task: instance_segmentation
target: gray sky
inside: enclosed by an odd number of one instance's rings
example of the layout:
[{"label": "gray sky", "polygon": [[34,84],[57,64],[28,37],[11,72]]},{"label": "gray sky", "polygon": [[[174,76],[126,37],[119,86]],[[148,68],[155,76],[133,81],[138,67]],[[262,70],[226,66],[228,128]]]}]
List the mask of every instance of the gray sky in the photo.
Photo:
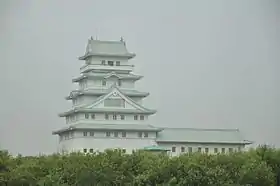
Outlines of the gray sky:
[{"label": "gray sky", "polygon": [[97,1],[39,0],[2,0],[0,4],[0,59],[1,63],[0,74],[1,91],[0,96],[0,147],[8,149],[13,153],[31,154],[55,152],[57,147],[57,137],[50,134],[52,130],[66,126],[64,119],[58,117],[57,114],[70,108],[71,104],[63,99],[75,87],[71,82],[71,78],[79,75],[79,67],[84,63],[76,58],[84,53],[87,39],[92,35],[104,40],[119,40],[122,35],[127,43],[128,50],[137,54],[136,58],[130,62],[136,64],[136,72],[145,76],[137,85],[138,90],[148,91],[152,94],[145,100],[145,105],[159,110],[157,114],[151,118],[151,124],[158,126],[219,128],[240,128],[248,140],[280,146],[279,134],[280,130],[280,93],[279,86],[280,34],[280,4],[275,0],[214,0],[210,1],[166,0],[103,0]]}]

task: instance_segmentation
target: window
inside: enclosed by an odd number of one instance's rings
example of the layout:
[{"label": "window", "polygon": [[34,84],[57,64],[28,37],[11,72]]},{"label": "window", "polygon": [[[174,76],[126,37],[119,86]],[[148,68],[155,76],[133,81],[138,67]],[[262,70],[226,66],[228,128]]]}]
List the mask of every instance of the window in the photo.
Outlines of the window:
[{"label": "window", "polygon": [[82,152],[87,153],[87,149],[86,148],[82,150],[84,151]]},{"label": "window", "polygon": [[111,133],[110,132],[106,132],[106,137],[110,137]]},{"label": "window", "polygon": [[60,135],[59,137],[59,141],[62,141],[63,140],[63,136]]},{"label": "window", "polygon": [[142,132],[138,132],[138,137],[142,138]]},{"label": "window", "polygon": [[176,152],[176,147],[172,147],[172,152]]},{"label": "window", "polygon": [[238,149],[238,152],[241,152],[241,147],[239,145]]},{"label": "window", "polygon": [[205,148],[205,153],[208,153],[209,152],[209,148]]},{"label": "window", "polygon": [[138,115],[134,115],[134,120],[138,120]]},{"label": "window", "polygon": [[120,115],[121,120],[124,120],[125,118],[125,116],[124,115]]},{"label": "window", "polygon": [[144,115],[141,115],[140,118],[140,120],[144,120]]},{"label": "window", "polygon": [[93,153],[93,149],[88,150],[91,152],[89,153]]},{"label": "window", "polygon": [[201,152],[201,147],[198,147],[198,152]]},{"label": "window", "polygon": [[188,152],[191,153],[192,153],[192,147],[188,147]]},{"label": "window", "polygon": [[185,152],[185,147],[181,147],[181,152]]},{"label": "window", "polygon": [[126,102],[122,99],[121,99],[107,98],[109,99],[105,99],[104,102],[104,106],[107,107],[124,107],[125,103]]},{"label": "window", "polygon": [[121,86],[122,84],[122,82],[119,78],[118,82],[118,86]]},{"label": "window", "polygon": [[83,136],[87,136],[87,132],[83,132]]},{"label": "window", "polygon": [[122,132],[122,137],[126,137],[126,132]]},{"label": "window", "polygon": [[86,119],[89,119],[89,114],[86,113],[85,116]]},{"label": "window", "polygon": [[107,64],[106,63],[105,60],[102,60],[101,63],[103,65]]},{"label": "window", "polygon": [[110,66],[114,66],[114,62],[112,61],[108,61],[108,65]]},{"label": "window", "polygon": [[222,152],[224,155],[225,152],[225,148],[222,148]]},{"label": "window", "polygon": [[214,153],[218,153],[218,148],[214,148]]},{"label": "window", "polygon": [[120,66],[120,61],[116,61],[116,66]]},{"label": "window", "polygon": [[91,119],[95,119],[95,114],[91,114]]},{"label": "window", "polygon": [[102,86],[106,86],[106,80],[102,80]]},{"label": "window", "polygon": [[109,119],[109,115],[107,114],[105,114],[105,119],[108,120]]},{"label": "window", "polygon": [[118,132],[114,132],[114,137],[118,137]]},{"label": "window", "polygon": [[232,153],[233,152],[233,148],[229,148],[229,152]]},{"label": "window", "polygon": [[144,137],[148,137],[148,132],[144,132]]},{"label": "window", "polygon": [[126,153],[126,149],[122,149],[122,153]]},{"label": "window", "polygon": [[117,120],[117,115],[115,114],[113,114],[113,120]]},{"label": "window", "polygon": [[70,133],[71,138],[75,137],[74,136],[74,132],[73,131],[71,132]]},{"label": "window", "polygon": [[90,132],[90,136],[94,136],[94,132]]}]

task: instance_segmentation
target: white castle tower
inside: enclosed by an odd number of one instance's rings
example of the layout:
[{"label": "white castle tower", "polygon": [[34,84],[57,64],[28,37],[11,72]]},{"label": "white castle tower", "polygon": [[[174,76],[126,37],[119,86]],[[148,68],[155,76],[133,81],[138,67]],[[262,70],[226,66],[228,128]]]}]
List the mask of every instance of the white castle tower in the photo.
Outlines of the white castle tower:
[{"label": "white castle tower", "polygon": [[171,151],[171,155],[177,155],[187,152],[223,153],[242,150],[247,144],[251,144],[251,142],[244,140],[238,129],[207,129],[185,128],[159,128],[155,127],[149,123],[149,117],[157,112],[147,108],[142,105],[142,100],[150,94],[148,93],[135,90],[135,83],[143,77],[132,72],[134,67],[130,61],[136,55],[128,52],[124,41],[105,41],[95,40],[91,38],[88,42],[85,55],[78,59],[85,61],[85,63],[80,69],[80,76],[71,80],[75,83],[80,84],[78,90],[73,90],[65,100],[71,100],[73,104],[72,108],[65,112],[58,115],[64,117],[67,127],[53,132],[53,134],[59,135],[59,152],[79,152],[91,153],[98,151],[102,152],[106,149],[113,149],[117,148],[129,153],[137,149],[146,149],[154,151],[163,151],[167,150]]},{"label": "white castle tower", "polygon": [[129,152],[135,149],[143,148],[152,144],[155,140],[157,132],[161,130],[148,124],[148,117],[157,111],[146,108],[142,105],[142,99],[148,96],[150,93],[137,91],[134,83],[143,77],[133,73],[134,65],[130,64],[130,60],[136,55],[127,51],[125,42],[121,39],[120,41],[105,41],[95,40],[91,38],[88,42],[85,55],[78,59],[84,60],[85,64],[80,69],[81,75],[71,81],[79,84],[79,89],[73,91],[65,99],[72,100],[73,104],[72,109],[66,112],[59,114],[60,117],[65,117],[66,124],[70,126],[58,131],[53,132],[60,136],[60,151],[80,151],[85,152],[102,151],[109,148],[121,148]]}]

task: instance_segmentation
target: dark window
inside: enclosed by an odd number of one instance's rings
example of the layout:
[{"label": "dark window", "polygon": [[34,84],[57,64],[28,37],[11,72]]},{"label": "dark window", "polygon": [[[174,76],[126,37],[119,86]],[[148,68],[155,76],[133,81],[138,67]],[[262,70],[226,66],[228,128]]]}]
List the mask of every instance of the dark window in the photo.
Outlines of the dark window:
[{"label": "dark window", "polygon": [[138,137],[142,138],[140,137],[142,137],[142,132],[138,132]]},{"label": "dark window", "polygon": [[108,65],[110,66],[114,66],[114,62],[112,61],[108,61]]},{"label": "dark window", "polygon": [[172,152],[176,152],[176,147],[172,147]]},{"label": "dark window", "polygon": [[181,152],[185,152],[185,147],[181,147]]},{"label": "dark window", "polygon": [[109,115],[107,114],[105,114],[105,119],[108,120],[109,119]]},{"label": "dark window", "polygon": [[120,61],[116,61],[116,66],[120,66]]},{"label": "dark window", "polygon": [[106,80],[102,80],[102,86],[106,86]]},{"label": "dark window", "polygon": [[94,136],[94,132],[90,132],[90,136]]},{"label": "dark window", "polygon": [[222,148],[222,153],[225,153],[225,148]]},{"label": "dark window", "polygon": [[233,148],[229,148],[229,152],[232,153],[233,152]]},{"label": "dark window", "polygon": [[125,116],[124,115],[120,115],[121,120],[124,120],[125,118]]},{"label": "dark window", "polygon": [[198,147],[198,152],[201,152],[201,147]]},{"label": "dark window", "polygon": [[118,86],[121,86],[122,84],[121,80],[118,80]]},{"label": "dark window", "polygon": [[142,114],[140,117],[140,120],[144,120],[144,116]]},{"label": "dark window", "polygon": [[138,120],[138,115],[135,115],[134,118],[134,120]]},{"label": "dark window", "polygon": [[87,136],[87,132],[83,132],[83,136]]},{"label": "dark window", "polygon": [[87,149],[86,148],[82,150],[84,151],[82,152],[87,153]]},{"label": "dark window", "polygon": [[106,132],[106,137],[110,137],[111,133],[110,132]]},{"label": "dark window", "polygon": [[214,148],[214,153],[218,153],[218,148]]},{"label": "dark window", "polygon": [[208,153],[209,152],[209,148],[205,148],[205,153]]},{"label": "dark window", "polygon": [[88,119],[89,119],[89,114],[85,114],[85,118]]},{"label": "dark window", "polygon": [[90,153],[93,153],[93,149],[90,149]]},{"label": "dark window", "polygon": [[95,119],[95,114],[91,114],[91,118],[94,119]]},{"label": "dark window", "polygon": [[191,153],[192,153],[192,147],[188,147],[188,152]]},{"label": "dark window", "polygon": [[126,137],[126,132],[122,132],[122,137]]},{"label": "dark window", "polygon": [[148,137],[148,132],[144,132],[144,137]]},{"label": "dark window", "polygon": [[113,114],[113,120],[117,120],[117,115],[115,114]]},{"label": "dark window", "polygon": [[101,63],[103,65],[107,64],[106,63],[105,60],[102,60]]}]

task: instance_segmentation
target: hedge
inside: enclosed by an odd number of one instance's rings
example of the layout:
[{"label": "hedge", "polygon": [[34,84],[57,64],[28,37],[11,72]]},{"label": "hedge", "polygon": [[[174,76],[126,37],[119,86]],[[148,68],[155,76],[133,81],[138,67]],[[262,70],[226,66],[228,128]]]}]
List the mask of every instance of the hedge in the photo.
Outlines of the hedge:
[{"label": "hedge", "polygon": [[262,146],[245,152],[239,152],[227,154],[210,155],[196,153],[188,154],[184,154],[178,157],[171,157],[140,151],[135,152],[129,155],[119,151],[107,151],[103,153],[85,155],[76,153],[65,155],[61,155],[57,154],[45,156],[28,156],[24,157],[20,155],[13,157],[6,151],[0,151],[0,185],[17,186],[171,186],[175,185],[190,186],[239,186],[243,185],[264,186],[275,186],[277,177],[280,171],[280,150],[266,146]]}]

